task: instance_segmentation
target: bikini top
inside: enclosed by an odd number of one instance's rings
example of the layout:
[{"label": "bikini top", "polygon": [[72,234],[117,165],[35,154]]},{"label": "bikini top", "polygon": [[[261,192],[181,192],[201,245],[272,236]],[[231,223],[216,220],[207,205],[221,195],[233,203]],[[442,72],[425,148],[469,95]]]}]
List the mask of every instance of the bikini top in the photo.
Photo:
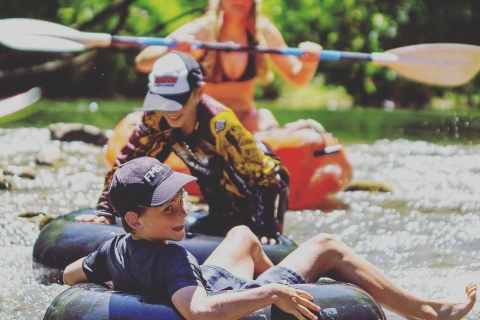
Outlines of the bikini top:
[{"label": "bikini top", "polygon": [[255,78],[257,74],[256,61],[256,57],[254,53],[249,53],[248,56],[247,64],[243,74],[237,79],[232,79],[228,78],[222,70],[222,82],[226,82],[235,81],[241,82],[249,80]]},{"label": "bikini top", "polygon": [[[257,75],[257,61],[255,53],[249,53],[246,67],[243,74],[237,79],[231,79],[226,76],[219,60],[215,61],[218,65],[218,71],[219,75],[215,76],[214,75],[214,79],[220,79],[212,82],[216,82],[220,80],[220,82],[234,82],[232,81],[240,82],[247,81],[256,77]],[[251,33],[247,31],[247,40],[249,45],[254,44],[254,37]],[[205,61],[205,57],[208,55],[206,53],[199,61],[202,65]],[[219,59],[218,57],[217,55],[217,59]]]}]

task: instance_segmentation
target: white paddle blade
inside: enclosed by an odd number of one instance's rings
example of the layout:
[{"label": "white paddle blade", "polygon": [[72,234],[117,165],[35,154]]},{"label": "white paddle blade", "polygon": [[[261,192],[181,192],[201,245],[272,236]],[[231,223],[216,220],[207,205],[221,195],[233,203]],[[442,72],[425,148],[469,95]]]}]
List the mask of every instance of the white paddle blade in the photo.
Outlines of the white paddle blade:
[{"label": "white paddle blade", "polygon": [[386,54],[393,54],[399,58],[395,61],[373,61],[377,64],[387,66],[403,76],[412,80],[431,85],[443,86],[450,87],[462,85],[474,78],[480,69],[480,47],[471,45],[447,43],[439,43],[435,44],[423,44],[404,47],[387,51]]},{"label": "white paddle blade", "polygon": [[48,36],[34,35],[29,35],[14,34],[6,36],[0,36],[0,42],[4,45],[12,49],[26,51],[58,52],[76,52],[85,50],[86,46],[83,44],[78,42],[65,39]]},{"label": "white paddle blade", "polygon": [[67,52],[84,50],[85,46],[80,43],[62,38],[62,36],[73,36],[82,33],[74,29],[51,22],[39,20],[23,18],[12,18],[10,19],[4,19],[0,20],[0,42],[6,46],[16,50],[38,51]]},{"label": "white paddle blade", "polygon": [[41,98],[41,90],[38,86],[27,91],[5,99],[0,100],[0,118],[19,111],[29,106]]},{"label": "white paddle blade", "polygon": [[111,43],[111,35],[100,33],[94,33],[82,32],[65,26],[50,22],[40,20],[21,18],[14,18],[0,20],[0,42],[5,45],[14,49],[20,50],[37,51],[64,52],[72,52],[81,51],[93,47],[108,47]]},{"label": "white paddle blade", "polygon": [[21,35],[31,35],[62,36],[75,35],[81,33],[81,32],[75,29],[69,27],[54,23],[46,21],[33,19],[23,18],[11,18],[7,19],[0,19],[0,35],[10,35],[14,34]]}]

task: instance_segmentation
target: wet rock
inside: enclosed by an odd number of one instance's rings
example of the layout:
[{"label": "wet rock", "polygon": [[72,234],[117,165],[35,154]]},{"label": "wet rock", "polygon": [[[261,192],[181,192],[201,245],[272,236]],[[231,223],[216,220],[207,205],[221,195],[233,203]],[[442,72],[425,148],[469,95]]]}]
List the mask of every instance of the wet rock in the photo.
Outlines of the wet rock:
[{"label": "wet rock", "polygon": [[51,140],[70,141],[81,141],[99,146],[105,145],[108,139],[104,131],[97,127],[90,125],[78,123],[55,123],[48,126],[51,134]]},{"label": "wet rock", "polygon": [[36,173],[27,169],[20,167],[14,167],[16,168],[11,167],[9,168],[3,169],[3,174],[5,175],[14,176],[18,176],[22,178],[33,180],[36,178]]},{"label": "wet rock", "polygon": [[52,144],[46,144],[41,146],[41,149],[37,154],[35,158],[36,159],[36,163],[40,165],[46,165],[51,166],[60,161],[64,160],[64,156],[59,146]]},{"label": "wet rock", "polygon": [[24,213],[20,213],[18,216],[22,218],[28,218],[37,217],[43,215],[45,215],[45,213],[41,212],[22,212]]},{"label": "wet rock", "polygon": [[11,190],[11,183],[5,179],[4,174],[4,170],[2,169],[0,169],[0,190]]},{"label": "wet rock", "polygon": [[0,181],[0,190],[11,190],[11,184],[7,181],[4,180]]},{"label": "wet rock", "polygon": [[43,219],[47,214],[43,212],[24,212],[17,215],[19,216],[17,217],[22,218],[32,223],[36,223],[38,220],[40,224],[41,222],[42,224]]},{"label": "wet rock", "polygon": [[391,192],[391,188],[387,184],[373,181],[355,181],[350,184],[345,190],[346,191],[360,191],[379,192]]},{"label": "wet rock", "polygon": [[41,230],[49,223],[54,219],[54,217],[50,215],[45,215],[39,223],[39,230]]},{"label": "wet rock", "polygon": [[31,171],[23,171],[19,176],[22,178],[33,180],[36,178],[36,173]]}]

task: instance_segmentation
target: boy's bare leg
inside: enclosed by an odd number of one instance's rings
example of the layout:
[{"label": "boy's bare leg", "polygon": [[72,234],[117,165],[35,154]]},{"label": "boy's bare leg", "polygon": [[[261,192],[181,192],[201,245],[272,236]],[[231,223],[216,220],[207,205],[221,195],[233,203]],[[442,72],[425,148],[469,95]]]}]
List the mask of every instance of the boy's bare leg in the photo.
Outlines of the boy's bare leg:
[{"label": "boy's bare leg", "polygon": [[248,227],[244,226],[237,226],[230,230],[225,238],[204,263],[205,265],[209,264],[219,266],[231,272],[236,276],[248,279],[253,279],[273,265],[270,259],[266,256],[258,239]]},{"label": "boy's bare leg", "polygon": [[437,301],[420,298],[399,287],[381,271],[356,253],[342,242],[327,234],[319,234],[303,244],[296,250],[283,260],[280,264],[294,270],[304,277],[309,282],[316,282],[321,276],[355,284],[370,293],[374,299],[387,308],[407,318],[432,319],[461,319],[471,310],[475,303],[477,286],[473,283],[466,286],[466,298],[459,302]]}]

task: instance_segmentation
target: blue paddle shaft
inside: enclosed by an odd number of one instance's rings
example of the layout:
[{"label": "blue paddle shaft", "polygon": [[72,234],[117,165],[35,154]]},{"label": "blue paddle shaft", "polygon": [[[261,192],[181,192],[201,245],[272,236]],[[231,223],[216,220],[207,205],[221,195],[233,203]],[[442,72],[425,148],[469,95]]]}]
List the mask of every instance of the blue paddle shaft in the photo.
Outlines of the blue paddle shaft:
[{"label": "blue paddle shaft", "polygon": [[[252,52],[276,54],[297,56],[302,56],[305,52],[298,48],[293,47],[279,48],[271,48],[260,46],[246,46],[228,42],[205,42],[195,41],[191,44],[198,49],[203,49],[229,51],[237,51]],[[112,36],[112,45],[118,44],[122,45],[140,47],[153,45],[162,46],[166,46],[174,49],[176,46],[175,40],[157,37],[145,37],[123,36]],[[325,61],[339,61],[344,60],[367,61],[372,61],[372,55],[369,53],[344,52],[332,50],[322,50],[320,57]]]}]

